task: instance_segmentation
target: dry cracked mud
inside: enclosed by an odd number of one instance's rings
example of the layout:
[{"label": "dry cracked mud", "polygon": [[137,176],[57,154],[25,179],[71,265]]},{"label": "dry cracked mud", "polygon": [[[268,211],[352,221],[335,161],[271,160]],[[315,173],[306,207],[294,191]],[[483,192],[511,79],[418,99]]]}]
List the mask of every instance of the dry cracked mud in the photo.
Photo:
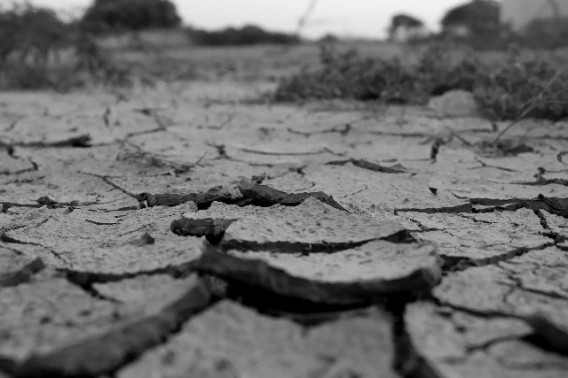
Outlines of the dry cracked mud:
[{"label": "dry cracked mud", "polygon": [[568,205],[567,124],[526,121],[513,128],[498,149],[487,147],[498,131],[486,120],[475,118],[442,118],[427,109],[329,103],[269,105],[249,101],[259,92],[255,85],[194,83],[187,89],[152,88],[118,95],[101,91],[70,94],[4,93],[0,125],[0,378],[49,377],[225,377],[229,378],[300,377],[327,378],[354,377],[565,377],[568,373]]}]

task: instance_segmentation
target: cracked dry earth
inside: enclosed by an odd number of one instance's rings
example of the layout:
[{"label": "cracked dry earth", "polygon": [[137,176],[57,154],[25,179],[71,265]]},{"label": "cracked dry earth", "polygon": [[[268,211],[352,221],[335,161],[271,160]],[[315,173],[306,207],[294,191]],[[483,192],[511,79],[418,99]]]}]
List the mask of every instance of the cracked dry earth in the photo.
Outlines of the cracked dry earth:
[{"label": "cracked dry earth", "polygon": [[120,95],[99,92],[64,95],[33,93],[3,95],[0,125],[0,377],[228,377],[302,377],[325,378],[358,377],[565,377],[568,373],[568,208],[567,125],[527,122],[514,127],[499,151],[484,147],[497,133],[487,121],[475,118],[441,118],[422,108],[357,107],[352,104],[264,105],[248,101],[259,88],[244,85],[197,83],[188,88],[140,90]]}]

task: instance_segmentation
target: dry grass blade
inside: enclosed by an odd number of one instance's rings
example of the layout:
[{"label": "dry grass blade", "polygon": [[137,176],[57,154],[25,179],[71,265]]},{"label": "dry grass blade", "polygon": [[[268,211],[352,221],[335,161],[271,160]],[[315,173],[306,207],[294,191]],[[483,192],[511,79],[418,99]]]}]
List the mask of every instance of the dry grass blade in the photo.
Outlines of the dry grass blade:
[{"label": "dry grass blade", "polygon": [[562,75],[566,71],[566,67],[564,67],[556,72],[556,73],[546,84],[539,93],[530,100],[527,105],[524,109],[515,119],[510,122],[508,126],[503,129],[492,142],[493,145],[496,145],[503,136],[506,133],[520,121],[526,117],[533,109],[537,105],[538,101],[542,99],[543,96]]}]

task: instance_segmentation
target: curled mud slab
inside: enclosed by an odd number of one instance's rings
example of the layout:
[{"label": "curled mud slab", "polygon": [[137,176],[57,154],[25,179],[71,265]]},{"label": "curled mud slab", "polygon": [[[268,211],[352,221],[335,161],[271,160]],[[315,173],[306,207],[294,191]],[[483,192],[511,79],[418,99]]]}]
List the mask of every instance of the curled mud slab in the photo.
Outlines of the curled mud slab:
[{"label": "curled mud slab", "polygon": [[[441,271],[437,263],[437,257],[432,248],[411,245],[404,248],[388,243],[370,243],[361,248],[350,251],[338,252],[325,258],[303,258],[299,256],[282,259],[267,253],[250,252],[246,257],[241,253],[225,253],[213,247],[206,247],[202,256],[196,263],[197,271],[221,278],[232,284],[246,287],[252,292],[258,290],[260,295],[270,295],[333,306],[361,306],[376,303],[389,296],[426,293],[440,281]],[[367,273],[360,269],[359,276],[352,271],[362,262],[381,267],[377,270],[369,267]],[[336,264],[344,265],[340,272]]]},{"label": "curled mud slab", "polygon": [[188,87],[88,94],[6,94],[0,114],[0,377],[248,377],[253,378],[278,377],[420,377],[564,377],[568,368],[568,243],[565,141],[568,137],[566,124],[523,123],[509,132],[510,146],[525,146],[514,153],[479,148],[498,134],[481,118],[441,118],[425,109],[346,104],[265,105],[248,101],[271,85],[195,83]]}]

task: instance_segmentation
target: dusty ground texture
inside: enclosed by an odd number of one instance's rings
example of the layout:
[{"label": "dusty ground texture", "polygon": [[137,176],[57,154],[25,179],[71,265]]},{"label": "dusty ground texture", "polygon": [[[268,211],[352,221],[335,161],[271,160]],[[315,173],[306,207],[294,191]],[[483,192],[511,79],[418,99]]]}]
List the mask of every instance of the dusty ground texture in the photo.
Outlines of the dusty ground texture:
[{"label": "dusty ground texture", "polygon": [[0,116],[0,377],[319,377],[565,377],[568,371],[568,154],[568,125],[526,121],[511,130],[498,150],[486,146],[498,134],[490,122],[479,118],[444,118],[426,109],[333,102],[298,105],[269,105],[251,101],[269,86],[205,82],[120,93],[2,94]]}]

